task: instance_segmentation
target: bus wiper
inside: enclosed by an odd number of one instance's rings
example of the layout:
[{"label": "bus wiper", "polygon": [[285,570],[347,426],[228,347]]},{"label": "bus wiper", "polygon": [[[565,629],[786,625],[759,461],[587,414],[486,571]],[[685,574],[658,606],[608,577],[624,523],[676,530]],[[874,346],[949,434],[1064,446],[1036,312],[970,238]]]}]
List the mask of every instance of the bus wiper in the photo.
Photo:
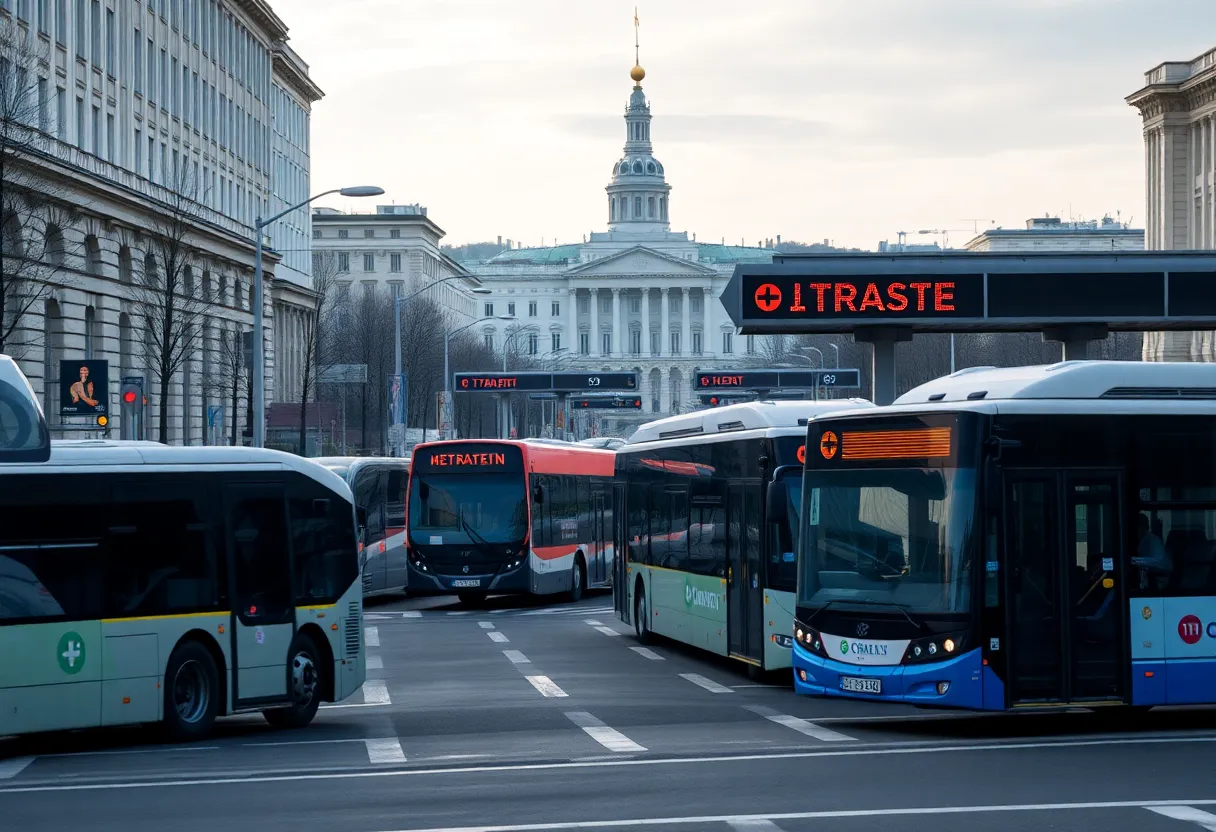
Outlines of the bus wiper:
[{"label": "bus wiper", "polygon": [[836,603],[848,603],[863,606],[872,606],[891,607],[900,611],[910,623],[919,630],[924,628],[923,623],[917,620],[911,615],[907,606],[900,603],[864,600],[840,599],[831,599],[808,617],[805,623],[809,626],[816,616],[821,612]]},{"label": "bus wiper", "polygon": [[475,531],[464,516],[462,511],[459,515],[462,528],[474,543],[474,544],[483,549],[486,554],[493,558],[494,554],[492,547],[487,540]]}]

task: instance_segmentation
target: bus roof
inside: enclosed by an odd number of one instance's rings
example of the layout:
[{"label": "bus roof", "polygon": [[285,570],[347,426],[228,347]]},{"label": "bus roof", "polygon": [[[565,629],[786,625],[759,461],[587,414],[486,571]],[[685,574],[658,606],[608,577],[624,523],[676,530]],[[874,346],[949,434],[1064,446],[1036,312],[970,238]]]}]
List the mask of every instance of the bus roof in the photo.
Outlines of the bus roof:
[{"label": "bus roof", "polygon": [[0,474],[27,473],[65,473],[64,468],[75,474],[103,468],[109,470],[138,467],[188,468],[201,465],[234,468],[255,465],[269,470],[276,466],[303,474],[352,501],[351,489],[340,476],[312,460],[283,452],[259,448],[215,446],[193,447],[171,446],[149,441],[91,439],[87,440],[52,440],[50,461],[34,464],[0,464]]},{"label": "bus roof", "polygon": [[415,445],[412,458],[418,458],[423,452],[453,445],[510,445],[521,449],[525,470],[533,473],[574,474],[612,477],[616,453],[612,451],[559,441],[508,440],[488,439],[470,439],[466,440],[443,440]]},{"label": "bus roof", "polygon": [[809,419],[830,412],[874,407],[873,403],[863,399],[838,399],[819,401],[759,401],[745,402],[672,416],[641,425],[619,451],[631,451],[635,445],[682,438],[720,434],[733,434],[741,431],[782,429],[791,433],[804,432]]}]

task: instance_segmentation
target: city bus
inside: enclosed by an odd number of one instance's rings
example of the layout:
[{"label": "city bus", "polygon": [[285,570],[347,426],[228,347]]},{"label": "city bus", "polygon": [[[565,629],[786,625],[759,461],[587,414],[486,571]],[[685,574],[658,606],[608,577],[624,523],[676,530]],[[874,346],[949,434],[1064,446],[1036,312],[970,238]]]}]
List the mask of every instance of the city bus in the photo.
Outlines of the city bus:
[{"label": "city bus", "polygon": [[355,503],[366,514],[366,525],[359,529],[360,564],[364,597],[408,591],[405,540],[405,509],[409,470],[409,457],[320,457],[313,460],[341,476],[353,491]]},{"label": "city bus", "polygon": [[28,380],[11,357],[0,354],[0,463],[40,463],[49,460],[51,452],[51,442],[47,422],[41,406]]},{"label": "city bus", "polygon": [[612,498],[613,452],[553,441],[450,440],[418,444],[412,454],[408,504],[408,579],[411,593],[456,594],[465,605],[480,604],[488,594],[565,594],[578,601],[588,587],[610,587],[613,573]]},{"label": "city bus", "polygon": [[766,671],[790,668],[796,573],[795,551],[807,420],[828,411],[873,406],[864,400],[749,402],[669,417],[642,425],[615,454],[616,547],[625,554],[619,563],[613,602],[618,618],[634,627],[639,640],[645,644],[653,633],[737,659],[757,678]]},{"label": "city bus", "polygon": [[321,701],[342,701],[363,685],[364,673],[355,507],[350,489],[335,473],[295,455],[255,448],[188,448],[101,439],[53,442],[49,461],[0,463],[0,735],[161,722],[170,740],[191,741],[207,736],[217,716],[260,711],[274,727],[302,727],[312,720]]},{"label": "city bus", "polygon": [[796,692],[979,710],[1005,710],[1106,705],[1147,706],[1216,703],[1216,364],[1068,361],[1048,366],[967,369],[913,389],[885,408],[820,416],[808,426],[793,659]]}]

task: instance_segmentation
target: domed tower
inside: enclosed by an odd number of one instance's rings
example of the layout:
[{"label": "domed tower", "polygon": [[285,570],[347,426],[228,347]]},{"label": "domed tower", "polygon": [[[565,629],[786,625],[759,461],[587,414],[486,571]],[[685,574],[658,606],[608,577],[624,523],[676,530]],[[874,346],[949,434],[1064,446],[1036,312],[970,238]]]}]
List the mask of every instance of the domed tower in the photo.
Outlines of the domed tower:
[{"label": "domed tower", "polygon": [[629,74],[634,84],[624,116],[627,134],[622,157],[614,164],[612,178],[607,187],[610,231],[666,232],[670,229],[669,216],[669,195],[671,188],[665,181],[663,165],[653,156],[650,131],[651,125],[650,107],[641,85],[646,73],[640,64],[636,63]]}]

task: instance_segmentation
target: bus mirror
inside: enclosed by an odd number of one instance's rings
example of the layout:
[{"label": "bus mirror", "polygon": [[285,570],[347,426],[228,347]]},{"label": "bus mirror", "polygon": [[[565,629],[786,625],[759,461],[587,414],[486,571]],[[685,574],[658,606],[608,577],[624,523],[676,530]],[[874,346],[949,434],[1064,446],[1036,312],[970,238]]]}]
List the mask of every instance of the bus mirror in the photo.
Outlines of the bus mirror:
[{"label": "bus mirror", "polygon": [[534,488],[533,493],[533,499],[536,504],[543,504],[544,501],[543,496],[543,489],[541,485],[537,484]]},{"label": "bus mirror", "polygon": [[770,522],[783,522],[788,519],[787,502],[787,492],[786,485],[783,481],[778,480],[768,483],[766,497],[766,516]]}]

